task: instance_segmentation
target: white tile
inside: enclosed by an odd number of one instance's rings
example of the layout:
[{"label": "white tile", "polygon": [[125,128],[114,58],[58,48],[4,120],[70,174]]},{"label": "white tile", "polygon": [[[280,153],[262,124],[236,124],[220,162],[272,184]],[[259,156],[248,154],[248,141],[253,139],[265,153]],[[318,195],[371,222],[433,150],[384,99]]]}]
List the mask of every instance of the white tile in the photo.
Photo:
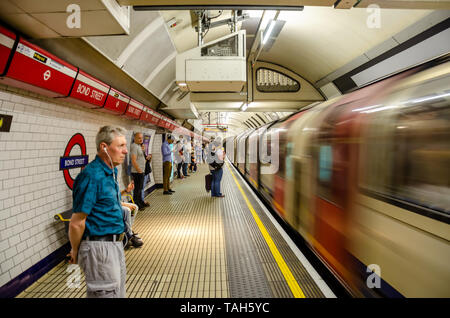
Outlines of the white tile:
[{"label": "white tile", "polygon": [[9,272],[5,272],[5,273],[0,274],[0,286],[2,286],[9,282],[11,280],[11,276],[10,276]]},{"label": "white tile", "polygon": [[9,248],[10,248],[10,246],[8,240],[2,240],[0,243],[0,252],[3,252]]},{"label": "white tile", "polygon": [[22,268],[19,266],[15,266],[10,270],[10,274],[12,278],[16,277],[22,273]]},{"label": "white tile", "polygon": [[[13,257],[13,261],[16,267],[17,266],[21,264],[19,263],[22,263],[25,259],[24,253],[19,253]],[[20,271],[19,274],[21,273]]]},{"label": "white tile", "polygon": [[16,216],[12,216],[7,219],[6,220],[6,227],[9,228],[17,224],[17,218]]},{"label": "white tile", "polygon": [[16,254],[17,256],[17,250],[15,246],[13,246],[5,250],[5,256],[7,260],[13,258]]},{"label": "white tile", "polygon": [[5,209],[10,207],[14,206],[14,198],[9,198],[5,200],[4,203],[4,207]]}]

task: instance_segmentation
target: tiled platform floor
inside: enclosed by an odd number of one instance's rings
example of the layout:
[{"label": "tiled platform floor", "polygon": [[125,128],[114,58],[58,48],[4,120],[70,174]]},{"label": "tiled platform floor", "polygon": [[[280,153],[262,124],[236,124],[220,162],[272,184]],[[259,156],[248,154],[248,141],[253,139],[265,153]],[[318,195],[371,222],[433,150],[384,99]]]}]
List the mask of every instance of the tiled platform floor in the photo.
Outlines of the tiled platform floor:
[{"label": "tiled platform floor", "polygon": [[[170,196],[162,195],[162,189],[155,190],[146,198],[151,206],[138,213],[133,229],[140,235],[144,242],[141,248],[131,248],[125,251],[127,270],[127,298],[199,298],[244,297],[293,297],[277,266],[252,219],[231,175],[229,166],[224,167],[224,174],[222,185],[226,198],[211,198],[204,188],[204,177],[207,172],[207,165],[201,165],[199,171],[182,180],[175,180],[171,187],[177,192]],[[72,298],[85,297],[86,293],[83,273],[81,272],[78,287],[74,279],[78,271],[69,272],[67,264],[63,261],[17,297],[24,298]],[[306,297],[324,297],[319,289],[292,252],[282,241],[281,237],[274,238],[288,264],[292,266],[295,279],[306,286],[304,292]],[[275,230],[269,226],[268,231],[272,234]]]}]

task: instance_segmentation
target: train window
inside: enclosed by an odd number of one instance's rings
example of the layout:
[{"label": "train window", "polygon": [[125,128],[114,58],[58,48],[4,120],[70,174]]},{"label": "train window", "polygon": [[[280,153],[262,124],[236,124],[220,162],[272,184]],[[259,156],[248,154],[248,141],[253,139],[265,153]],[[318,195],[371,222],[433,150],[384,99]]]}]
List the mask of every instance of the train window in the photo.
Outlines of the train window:
[{"label": "train window", "polygon": [[450,107],[441,110],[433,109],[418,109],[419,107],[410,107],[408,111],[400,114],[397,120],[395,138],[397,149],[394,158],[394,174],[392,182],[392,193],[400,199],[424,206],[429,208],[450,214]]},{"label": "train window", "polygon": [[381,200],[384,196],[391,202],[404,208],[440,220],[447,220],[450,213],[450,94],[448,88],[449,78],[438,81],[431,81],[424,83],[417,87],[400,92],[401,98],[391,104],[396,107],[386,114],[374,112],[369,135],[366,141],[366,150],[361,169],[363,178],[360,185],[370,193],[381,195]]},{"label": "train window", "polygon": [[332,149],[330,145],[321,145],[319,148],[319,181],[324,182],[329,182],[331,181],[332,169]]},{"label": "train window", "polygon": [[277,71],[265,68],[259,68],[256,72],[256,87],[259,92],[269,93],[276,92],[296,92],[300,90],[300,83],[288,76]]},{"label": "train window", "polygon": [[286,149],[287,148],[285,164],[286,170],[286,178],[291,179],[293,178],[293,170],[292,155],[294,147],[294,143],[293,142],[289,142],[288,141]]}]

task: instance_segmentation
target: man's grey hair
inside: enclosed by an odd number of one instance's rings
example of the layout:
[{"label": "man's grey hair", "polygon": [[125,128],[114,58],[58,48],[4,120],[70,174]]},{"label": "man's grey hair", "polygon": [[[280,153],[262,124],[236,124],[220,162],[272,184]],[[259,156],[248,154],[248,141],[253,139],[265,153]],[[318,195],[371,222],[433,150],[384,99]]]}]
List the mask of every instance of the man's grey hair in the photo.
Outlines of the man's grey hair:
[{"label": "man's grey hair", "polygon": [[110,145],[114,139],[118,136],[125,136],[127,131],[123,128],[118,126],[103,126],[103,128],[102,126],[97,134],[96,139],[97,152],[98,151],[100,151],[100,145],[103,141],[104,142],[108,145]]},{"label": "man's grey hair", "polygon": [[214,145],[217,146],[217,147],[222,145],[222,140],[220,136],[218,136],[213,142]]}]

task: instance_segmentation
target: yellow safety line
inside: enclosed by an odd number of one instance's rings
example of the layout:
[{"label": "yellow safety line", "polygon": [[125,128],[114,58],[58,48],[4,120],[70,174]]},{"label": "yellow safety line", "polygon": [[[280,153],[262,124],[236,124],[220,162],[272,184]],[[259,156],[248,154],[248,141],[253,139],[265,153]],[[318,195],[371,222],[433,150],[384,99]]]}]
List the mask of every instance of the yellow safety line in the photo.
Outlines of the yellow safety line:
[{"label": "yellow safety line", "polygon": [[232,170],[227,164],[227,166],[230,171],[233,178],[246,202],[246,203],[262,234],[274,258],[291,290],[291,291],[295,298],[306,298],[303,292],[298,284],[289,268],[265,227],[247,197],[245,193],[241,187]]}]

